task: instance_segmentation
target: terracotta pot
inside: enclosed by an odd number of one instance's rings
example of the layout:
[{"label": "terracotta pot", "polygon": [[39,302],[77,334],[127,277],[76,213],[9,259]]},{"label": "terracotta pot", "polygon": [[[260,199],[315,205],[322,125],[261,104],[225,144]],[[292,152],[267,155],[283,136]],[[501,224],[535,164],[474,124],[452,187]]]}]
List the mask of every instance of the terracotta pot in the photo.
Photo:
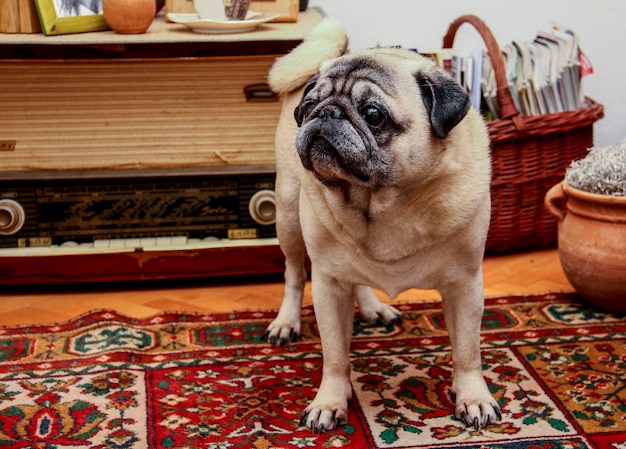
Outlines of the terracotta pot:
[{"label": "terracotta pot", "polygon": [[610,196],[588,193],[572,187],[563,181],[550,189],[546,194],[545,201],[546,207],[559,219],[558,240],[559,254],[562,267],[569,281],[579,294],[593,304],[608,311],[626,313],[626,197]]},{"label": "terracotta pot", "polygon": [[140,34],[146,32],[152,23],[156,13],[156,0],[102,0],[102,5],[104,18],[108,25],[116,32],[122,34]]}]

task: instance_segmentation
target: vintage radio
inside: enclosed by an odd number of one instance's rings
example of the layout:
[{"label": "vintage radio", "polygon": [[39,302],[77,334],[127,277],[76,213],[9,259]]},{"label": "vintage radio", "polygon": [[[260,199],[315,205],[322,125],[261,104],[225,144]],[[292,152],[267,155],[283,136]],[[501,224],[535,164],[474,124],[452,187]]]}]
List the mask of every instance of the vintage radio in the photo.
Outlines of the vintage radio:
[{"label": "vintage radio", "polygon": [[276,241],[273,166],[254,166],[235,169],[137,170],[93,171],[86,178],[84,171],[47,172],[39,171],[7,175],[0,181],[0,283],[9,284],[129,280],[272,273],[281,272],[284,262]]},{"label": "vintage radio", "polygon": [[96,248],[157,246],[177,242],[183,244],[229,240],[275,238],[274,174],[270,168],[255,167],[255,172],[239,170],[231,172],[211,170],[155,170],[94,172],[86,179],[83,172],[39,172],[22,174],[19,178],[6,177],[0,181],[0,248],[36,248],[56,246]]},{"label": "vintage radio", "polygon": [[317,10],[301,13],[297,24],[268,24],[251,34],[202,36],[159,19],[147,35],[123,36],[110,32],[55,37],[54,45],[40,36],[10,35],[0,43],[0,105],[0,284],[51,282],[156,279],[183,277],[275,273],[283,271],[284,261],[276,240],[273,197],[274,179],[273,139],[281,104],[266,85],[268,71],[275,59],[297,45],[322,16]]}]

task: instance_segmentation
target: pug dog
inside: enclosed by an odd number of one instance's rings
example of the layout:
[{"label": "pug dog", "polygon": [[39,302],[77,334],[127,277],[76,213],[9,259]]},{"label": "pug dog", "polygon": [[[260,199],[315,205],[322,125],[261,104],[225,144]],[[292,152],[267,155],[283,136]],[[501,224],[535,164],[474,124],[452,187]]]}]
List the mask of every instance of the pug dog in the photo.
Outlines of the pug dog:
[{"label": "pug dog", "polygon": [[268,341],[280,345],[298,338],[303,290],[307,278],[304,266],[305,250],[310,258],[312,295],[323,351],[323,377],[317,393],[300,420],[316,432],[328,431],[346,423],[351,390],[349,356],[356,298],[361,315],[368,321],[390,324],[399,320],[400,312],[379,300],[370,287],[386,292],[392,298],[409,288],[437,289],[442,297],[442,307],[451,343],[454,375],[452,386],[456,417],[476,429],[501,420],[501,410],[489,391],[481,371],[480,330],[484,304],[482,262],[490,215],[490,168],[489,141],[485,124],[460,85],[428,59],[403,48],[377,48],[346,53],[348,40],[342,26],[327,18],[295,49],[275,62],[269,76],[271,88],[281,96],[283,103],[276,134],[276,178],[277,235],[286,259],[284,297],[278,315],[266,330]]}]

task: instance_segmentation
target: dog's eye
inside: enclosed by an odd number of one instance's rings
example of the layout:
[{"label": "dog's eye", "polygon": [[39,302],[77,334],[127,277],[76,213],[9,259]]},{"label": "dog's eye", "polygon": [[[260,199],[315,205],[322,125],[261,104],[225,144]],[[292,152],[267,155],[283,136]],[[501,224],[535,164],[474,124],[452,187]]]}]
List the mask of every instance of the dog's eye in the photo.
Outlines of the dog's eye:
[{"label": "dog's eye", "polygon": [[315,103],[310,100],[307,100],[302,102],[295,108],[294,113],[294,117],[297,123],[299,128],[308,117],[315,107]]},{"label": "dog's eye", "polygon": [[310,99],[303,104],[303,114],[305,118],[309,116],[310,114],[316,106],[316,103]]},{"label": "dog's eye", "polygon": [[362,116],[368,125],[374,127],[378,127],[382,125],[385,121],[385,116],[381,110],[374,106],[370,105],[364,108],[362,112]]}]

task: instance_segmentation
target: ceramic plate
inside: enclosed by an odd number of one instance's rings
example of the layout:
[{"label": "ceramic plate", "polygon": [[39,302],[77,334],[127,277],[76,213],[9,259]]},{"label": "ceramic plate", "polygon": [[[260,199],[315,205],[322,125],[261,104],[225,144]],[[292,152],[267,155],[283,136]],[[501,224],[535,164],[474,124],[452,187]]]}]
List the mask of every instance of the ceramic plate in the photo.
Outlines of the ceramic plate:
[{"label": "ceramic plate", "polygon": [[236,33],[252,31],[259,25],[278,17],[278,14],[272,15],[267,15],[249,11],[244,20],[223,21],[219,21],[207,19],[200,19],[196,13],[168,13],[168,18],[176,23],[184,25],[199,33]]}]

